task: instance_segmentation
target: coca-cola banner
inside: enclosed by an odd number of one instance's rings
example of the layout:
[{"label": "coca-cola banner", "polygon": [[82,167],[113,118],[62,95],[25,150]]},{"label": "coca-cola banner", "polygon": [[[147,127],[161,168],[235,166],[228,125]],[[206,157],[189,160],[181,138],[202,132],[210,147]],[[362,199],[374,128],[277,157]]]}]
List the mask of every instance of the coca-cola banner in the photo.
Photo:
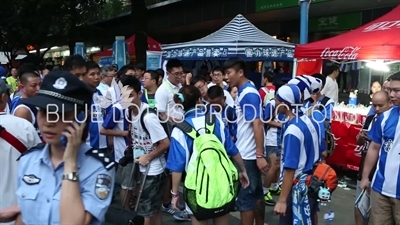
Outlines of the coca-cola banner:
[{"label": "coca-cola banner", "polygon": [[359,171],[358,170],[361,159],[360,156],[359,148],[356,143],[356,136],[360,131],[361,125],[352,124],[344,121],[340,121],[334,120],[336,121],[332,121],[332,132],[335,138],[335,145],[336,143],[334,154],[326,160],[328,164],[350,169],[351,170]]},{"label": "coca-cola banner", "polygon": [[342,60],[348,61],[363,60],[400,60],[400,40],[399,36],[400,18],[400,4],[390,12],[383,16],[367,24],[358,28],[334,37],[302,45],[297,45],[295,49],[295,58],[300,59],[319,59]]}]

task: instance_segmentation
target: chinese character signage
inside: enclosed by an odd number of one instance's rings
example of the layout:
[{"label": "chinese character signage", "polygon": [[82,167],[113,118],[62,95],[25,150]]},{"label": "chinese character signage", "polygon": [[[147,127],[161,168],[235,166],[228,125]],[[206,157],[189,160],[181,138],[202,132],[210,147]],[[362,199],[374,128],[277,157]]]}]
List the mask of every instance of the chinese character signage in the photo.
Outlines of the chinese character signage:
[{"label": "chinese character signage", "polygon": [[322,17],[312,18],[309,19],[309,32],[330,31],[348,30],[359,27],[362,23],[361,18],[362,20],[361,12],[356,12],[358,13],[351,13],[335,15]]},{"label": "chinese character signage", "polygon": [[[268,11],[280,9],[285,8],[295,7],[299,6],[299,0],[256,0],[256,10],[254,11],[259,12]],[[312,3],[325,2],[330,0],[312,0]]]}]

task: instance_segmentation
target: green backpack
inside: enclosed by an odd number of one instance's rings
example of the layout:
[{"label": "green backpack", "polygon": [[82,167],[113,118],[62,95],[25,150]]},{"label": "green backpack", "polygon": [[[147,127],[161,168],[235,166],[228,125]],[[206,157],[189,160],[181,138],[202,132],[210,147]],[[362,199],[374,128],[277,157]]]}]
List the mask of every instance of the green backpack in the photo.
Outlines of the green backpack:
[{"label": "green backpack", "polygon": [[186,121],[174,125],[181,130],[193,140],[193,150],[188,163],[186,171],[186,176],[184,182],[184,198],[186,203],[192,211],[197,220],[201,221],[219,217],[231,212],[234,207],[239,188],[239,177],[237,169],[227,154],[224,146],[214,133],[215,124],[216,118],[215,114],[206,114],[205,119],[205,133],[201,134]]}]

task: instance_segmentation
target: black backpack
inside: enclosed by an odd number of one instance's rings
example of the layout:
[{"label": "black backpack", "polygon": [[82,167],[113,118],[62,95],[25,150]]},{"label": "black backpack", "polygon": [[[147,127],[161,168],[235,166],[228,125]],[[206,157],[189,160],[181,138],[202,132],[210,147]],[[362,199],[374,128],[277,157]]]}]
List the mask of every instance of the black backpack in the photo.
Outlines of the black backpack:
[{"label": "black backpack", "polygon": [[[335,138],[331,131],[331,128],[330,121],[326,120],[324,121],[325,133],[325,137],[327,156],[328,157],[332,156],[334,152],[335,148]],[[318,108],[318,110],[322,112],[324,109],[326,104],[330,99],[329,97],[325,96],[324,96],[320,103],[320,105]]]},{"label": "black backpack", "polygon": [[157,110],[156,108],[149,108],[145,110],[144,110],[141,115],[140,118],[140,123],[142,128],[146,134],[150,135],[147,128],[146,127],[144,122],[144,118],[148,113],[152,113],[156,114],[159,119],[159,121],[162,126],[168,137],[169,139],[170,137],[175,123],[162,117],[161,116]]}]

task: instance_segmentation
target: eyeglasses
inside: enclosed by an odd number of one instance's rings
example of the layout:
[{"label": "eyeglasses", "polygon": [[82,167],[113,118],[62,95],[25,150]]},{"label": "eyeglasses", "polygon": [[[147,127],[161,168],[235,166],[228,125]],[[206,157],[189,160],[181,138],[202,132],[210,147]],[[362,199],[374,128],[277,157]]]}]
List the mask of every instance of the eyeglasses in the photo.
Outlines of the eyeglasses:
[{"label": "eyeglasses", "polygon": [[175,73],[170,73],[171,75],[176,76],[182,76],[185,74],[182,72],[177,72]]}]

